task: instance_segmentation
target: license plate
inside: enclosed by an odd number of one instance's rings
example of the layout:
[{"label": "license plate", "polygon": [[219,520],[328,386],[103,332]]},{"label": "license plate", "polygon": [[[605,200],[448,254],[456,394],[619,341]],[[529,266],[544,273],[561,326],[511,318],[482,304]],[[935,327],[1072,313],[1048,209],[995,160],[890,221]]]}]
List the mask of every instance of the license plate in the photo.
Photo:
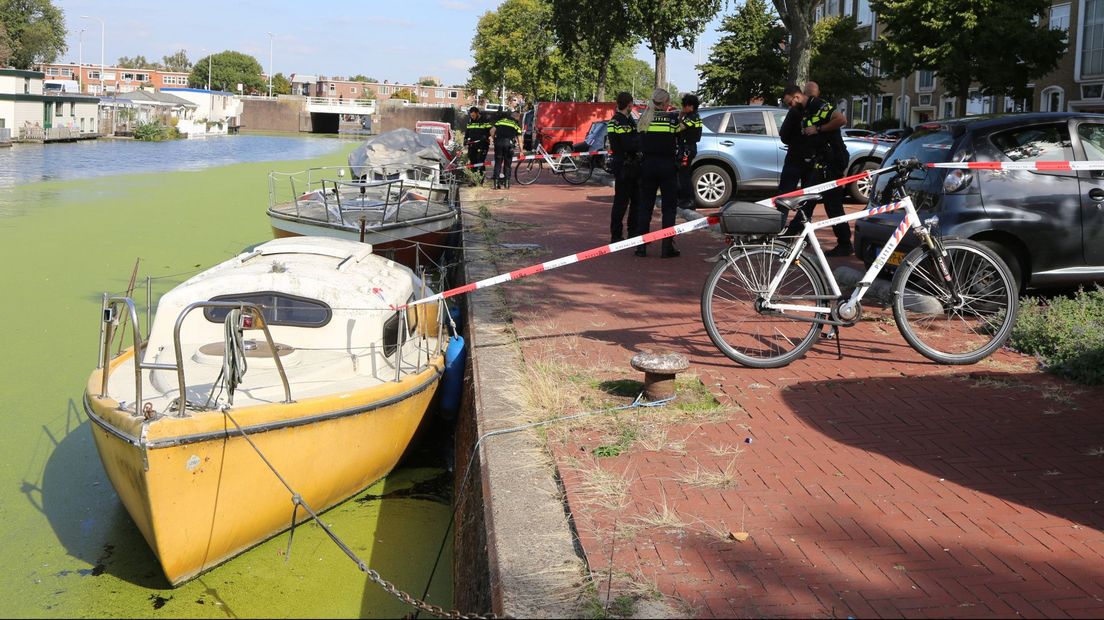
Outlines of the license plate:
[{"label": "license plate", "polygon": [[894,251],[888,259],[887,264],[891,266],[899,266],[905,255],[905,253],[901,251]]}]

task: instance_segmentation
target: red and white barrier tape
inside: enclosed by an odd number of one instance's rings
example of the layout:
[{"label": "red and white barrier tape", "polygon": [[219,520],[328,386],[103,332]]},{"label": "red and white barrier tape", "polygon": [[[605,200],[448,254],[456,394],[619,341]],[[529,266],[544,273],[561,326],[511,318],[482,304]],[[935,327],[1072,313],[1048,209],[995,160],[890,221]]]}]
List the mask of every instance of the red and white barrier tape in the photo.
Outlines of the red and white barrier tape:
[{"label": "red and white barrier tape", "polygon": [[986,170],[1019,170],[1042,171],[1070,171],[1093,170],[1104,170],[1104,161],[1039,161],[1017,162],[961,162],[929,163],[924,165],[929,168],[940,168]]},{"label": "red and white barrier tape", "polygon": [[[538,154],[534,155],[521,155],[510,161],[517,162],[526,161],[539,159],[543,159],[547,157],[563,157],[568,156],[572,157],[605,155],[610,152],[605,150],[600,151],[578,152],[574,152],[561,155],[550,154],[547,156]],[[492,159],[491,162],[475,163],[464,165],[446,167],[446,171],[461,168],[474,168],[494,165]]]}]

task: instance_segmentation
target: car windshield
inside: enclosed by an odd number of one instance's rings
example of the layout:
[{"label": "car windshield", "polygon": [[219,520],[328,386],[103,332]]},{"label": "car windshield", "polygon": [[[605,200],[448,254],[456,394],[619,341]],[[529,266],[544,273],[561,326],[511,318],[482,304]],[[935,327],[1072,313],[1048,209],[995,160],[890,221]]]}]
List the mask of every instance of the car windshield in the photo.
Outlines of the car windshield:
[{"label": "car windshield", "polygon": [[912,134],[898,142],[885,161],[887,164],[900,159],[916,158],[923,163],[936,163],[949,161],[952,156],[955,139],[949,127],[936,125],[926,125],[918,127]]}]

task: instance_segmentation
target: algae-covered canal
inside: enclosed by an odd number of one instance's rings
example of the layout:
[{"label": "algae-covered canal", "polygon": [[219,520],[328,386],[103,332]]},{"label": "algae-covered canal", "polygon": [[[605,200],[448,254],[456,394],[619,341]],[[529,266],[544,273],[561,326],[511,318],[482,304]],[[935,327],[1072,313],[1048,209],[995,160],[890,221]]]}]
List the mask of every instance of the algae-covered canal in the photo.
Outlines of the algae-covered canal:
[{"label": "algae-covered canal", "polygon": [[[412,611],[371,583],[314,524],[297,528],[290,558],[285,559],[286,533],[175,589],[168,586],[152,553],[120,503],[101,467],[81,404],[82,391],[96,358],[101,293],[125,291],[136,258],[141,258],[140,276],[152,275],[154,299],[192,274],[272,237],[266,217],[268,171],[343,164],[355,142],[299,136],[234,136],[212,140],[149,144],[125,142],[17,147],[0,150],[0,263],[5,301],[0,307],[4,351],[0,359],[0,413],[4,422],[0,478],[0,545],[5,563],[0,573],[0,615],[11,617],[397,617]],[[440,451],[427,445],[384,481],[324,514],[323,519],[372,567],[400,587],[420,596],[449,517],[447,479]],[[443,605],[451,604],[451,562],[447,548],[428,600]]]}]

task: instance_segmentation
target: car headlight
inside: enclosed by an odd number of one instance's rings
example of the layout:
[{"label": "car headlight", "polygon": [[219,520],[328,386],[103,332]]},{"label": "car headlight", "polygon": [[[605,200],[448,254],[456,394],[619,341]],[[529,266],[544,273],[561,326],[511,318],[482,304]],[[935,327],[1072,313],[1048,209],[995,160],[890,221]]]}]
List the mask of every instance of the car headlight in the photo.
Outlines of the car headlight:
[{"label": "car headlight", "polygon": [[971,176],[968,171],[961,169],[952,169],[947,174],[943,183],[943,188],[946,193],[952,193],[963,189],[967,187],[971,180]]}]

